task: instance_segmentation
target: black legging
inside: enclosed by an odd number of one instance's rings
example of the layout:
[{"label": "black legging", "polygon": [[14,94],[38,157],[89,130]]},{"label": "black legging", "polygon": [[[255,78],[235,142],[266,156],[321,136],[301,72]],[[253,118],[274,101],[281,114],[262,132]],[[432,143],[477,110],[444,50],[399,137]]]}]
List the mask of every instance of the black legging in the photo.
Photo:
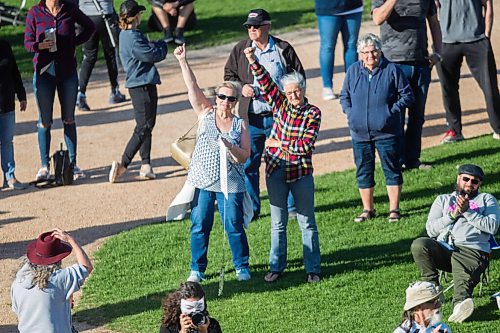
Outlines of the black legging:
[{"label": "black legging", "polygon": [[[104,51],[104,55],[108,71],[109,78],[112,88],[116,88],[118,84],[117,78],[118,74],[115,49],[112,45],[104,20],[101,16],[89,16],[95,25],[96,31],[88,41],[83,46],[83,62],[82,60],[79,76],[79,90],[83,93],[85,93],[92,71],[97,61],[99,41],[101,41]],[[117,33],[115,35],[115,42],[118,43]],[[116,14],[110,14],[109,18]],[[117,27],[113,27],[112,28],[117,29]]]}]

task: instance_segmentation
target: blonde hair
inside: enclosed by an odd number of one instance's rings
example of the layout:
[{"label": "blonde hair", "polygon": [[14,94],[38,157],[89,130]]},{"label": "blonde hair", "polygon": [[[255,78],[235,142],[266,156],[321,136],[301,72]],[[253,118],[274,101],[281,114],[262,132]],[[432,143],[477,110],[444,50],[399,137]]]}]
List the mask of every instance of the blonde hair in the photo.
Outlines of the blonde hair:
[{"label": "blonde hair", "polygon": [[32,287],[37,286],[41,290],[47,287],[49,279],[52,275],[56,271],[61,269],[61,261],[54,264],[48,265],[38,265],[31,263],[27,257],[23,256],[21,261],[20,268],[27,264],[30,272],[31,272],[33,277],[32,280]]},{"label": "blonde hair", "polygon": [[233,81],[223,81],[222,83],[218,85],[215,89],[215,92],[218,93],[221,88],[227,88],[232,89],[232,90],[234,93],[236,98],[239,99],[241,96],[241,84],[237,82]]}]

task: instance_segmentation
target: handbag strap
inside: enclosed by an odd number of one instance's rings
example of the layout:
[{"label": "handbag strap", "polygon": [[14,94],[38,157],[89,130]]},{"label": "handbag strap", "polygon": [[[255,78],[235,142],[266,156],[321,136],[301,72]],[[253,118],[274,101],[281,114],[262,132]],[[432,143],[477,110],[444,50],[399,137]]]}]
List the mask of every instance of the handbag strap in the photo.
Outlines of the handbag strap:
[{"label": "handbag strap", "polygon": [[198,119],[191,128],[187,129],[189,130],[179,138],[181,140],[187,137],[192,130],[197,126],[200,121],[200,118],[198,118]]}]

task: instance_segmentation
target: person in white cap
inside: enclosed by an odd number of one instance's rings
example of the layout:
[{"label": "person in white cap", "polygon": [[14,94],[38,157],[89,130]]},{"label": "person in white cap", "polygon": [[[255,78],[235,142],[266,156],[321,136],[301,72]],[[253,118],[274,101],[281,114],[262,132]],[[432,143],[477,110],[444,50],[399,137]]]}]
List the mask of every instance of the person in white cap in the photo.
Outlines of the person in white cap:
[{"label": "person in white cap", "polygon": [[406,301],[404,306],[403,319],[402,323],[392,333],[451,333],[451,329],[441,321],[441,303],[440,298],[441,294],[432,282],[418,281],[409,286],[406,290]]}]

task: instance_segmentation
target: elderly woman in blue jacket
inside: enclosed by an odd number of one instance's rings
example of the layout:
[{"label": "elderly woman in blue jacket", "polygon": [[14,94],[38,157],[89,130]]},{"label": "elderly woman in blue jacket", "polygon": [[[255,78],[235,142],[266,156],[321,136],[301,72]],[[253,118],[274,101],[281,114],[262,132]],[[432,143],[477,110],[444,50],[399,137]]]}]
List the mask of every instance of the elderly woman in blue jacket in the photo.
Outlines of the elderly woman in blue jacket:
[{"label": "elderly woman in blue jacket", "polygon": [[399,113],[414,102],[414,97],[409,84],[400,70],[392,63],[382,56],[380,39],[375,35],[368,33],[359,39],[357,48],[361,59],[348,69],[341,92],[340,101],[344,112],[347,116],[353,145],[357,183],[363,205],[363,212],[353,220],[357,222],[362,222],[375,216],[373,197],[374,189],[375,150],[377,150],[385,177],[390,207],[388,222],[397,222],[401,217],[399,206],[400,196],[403,180],[399,159],[399,148],[400,138],[404,126]]}]

